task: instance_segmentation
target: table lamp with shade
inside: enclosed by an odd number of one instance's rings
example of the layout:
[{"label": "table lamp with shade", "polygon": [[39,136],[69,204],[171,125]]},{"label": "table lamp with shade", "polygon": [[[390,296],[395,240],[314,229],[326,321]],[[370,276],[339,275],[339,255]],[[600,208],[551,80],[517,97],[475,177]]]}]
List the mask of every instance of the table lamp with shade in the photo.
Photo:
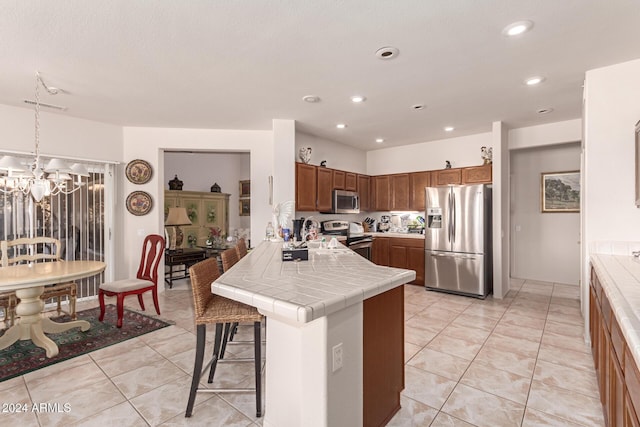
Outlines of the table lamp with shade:
[{"label": "table lamp with shade", "polygon": [[182,207],[170,207],[167,218],[165,222],[165,226],[171,226],[175,227],[175,231],[173,235],[170,240],[169,250],[174,250],[182,244],[184,237],[182,230],[181,231],[180,226],[191,225],[192,223],[189,218],[187,214],[186,208]]}]

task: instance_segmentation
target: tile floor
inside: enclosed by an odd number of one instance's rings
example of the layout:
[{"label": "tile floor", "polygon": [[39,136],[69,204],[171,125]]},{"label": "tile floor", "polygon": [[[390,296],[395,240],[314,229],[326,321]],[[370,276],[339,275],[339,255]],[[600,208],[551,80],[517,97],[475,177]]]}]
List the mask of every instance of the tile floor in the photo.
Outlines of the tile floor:
[{"label": "tile floor", "polygon": [[[406,386],[402,396],[402,409],[390,422],[389,426],[604,426],[590,350],[583,342],[583,321],[579,312],[578,287],[540,282],[513,280],[510,293],[504,300],[482,300],[431,292],[408,284],[405,288],[405,329]],[[254,396],[250,394],[198,394],[193,417],[185,420],[184,415],[194,355],[195,338],[191,307],[191,296],[187,284],[181,283],[161,296],[162,317],[175,322],[173,326],[0,383],[0,403],[71,403],[70,411],[58,413],[0,413],[0,425],[39,426],[176,426],[180,425],[225,426],[259,426],[263,420],[255,418]],[[251,363],[240,367],[222,365],[219,372],[226,386],[253,383]],[[228,349],[234,356],[251,351],[251,346],[239,346]],[[79,309],[97,305],[97,300],[80,303]],[[127,303],[137,310],[137,301],[133,297]]]}]

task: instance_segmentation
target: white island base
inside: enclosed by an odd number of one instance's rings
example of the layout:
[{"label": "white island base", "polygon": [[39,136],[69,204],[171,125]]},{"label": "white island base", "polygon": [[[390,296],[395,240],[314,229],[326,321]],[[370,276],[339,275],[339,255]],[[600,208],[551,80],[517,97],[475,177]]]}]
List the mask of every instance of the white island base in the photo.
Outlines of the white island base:
[{"label": "white island base", "polygon": [[347,249],[310,251],[308,262],[282,262],[281,243],[264,242],[211,284],[213,293],[256,307],[267,319],[265,406],[263,425],[267,427],[308,427],[385,425],[400,407],[400,393],[404,385],[403,305],[404,301],[402,284],[415,280],[415,271],[378,266]]}]

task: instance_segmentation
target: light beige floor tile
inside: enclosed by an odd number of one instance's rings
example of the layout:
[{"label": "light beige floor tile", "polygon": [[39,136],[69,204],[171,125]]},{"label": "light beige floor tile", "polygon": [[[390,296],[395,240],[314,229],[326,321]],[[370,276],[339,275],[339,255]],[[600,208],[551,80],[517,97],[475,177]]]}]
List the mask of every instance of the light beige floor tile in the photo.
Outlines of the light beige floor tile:
[{"label": "light beige floor tile", "polygon": [[549,386],[538,381],[533,380],[527,406],[533,409],[586,426],[595,426],[600,427],[604,425],[604,421],[601,404],[599,399],[552,386]]},{"label": "light beige floor tile", "polygon": [[525,416],[523,422],[522,427],[580,427],[581,425],[545,413],[528,407],[525,411]]},{"label": "light beige floor tile", "polygon": [[422,348],[423,347],[407,342],[405,342],[404,347],[404,351],[405,363],[406,363],[418,353]]},{"label": "light beige floor tile", "polygon": [[148,425],[140,415],[135,410],[129,402],[124,402],[107,409],[72,424],[73,427],[93,427],[97,426],[104,427],[147,427]]},{"label": "light beige floor tile", "polygon": [[105,359],[117,357],[124,354],[134,351],[145,346],[145,343],[137,337],[132,339],[115,344],[92,352],[87,355],[95,361],[99,361]]},{"label": "light beige floor tile", "polygon": [[451,320],[437,319],[431,318],[423,316],[422,313],[416,315],[410,319],[408,319],[405,323],[406,326],[422,329],[438,333],[451,323]]},{"label": "light beige floor tile", "polygon": [[573,368],[590,371],[594,371],[594,363],[592,355],[588,353],[575,351],[561,348],[545,344],[541,344],[538,359]]},{"label": "light beige floor tile", "polygon": [[411,366],[405,366],[405,390],[402,392],[404,396],[422,403],[436,409],[440,409],[456,385],[456,382],[447,379],[441,376],[436,375]]},{"label": "light beige floor tile", "polygon": [[48,402],[52,399],[62,398],[72,392],[84,389],[90,387],[94,384],[109,379],[105,374],[95,363],[91,362],[73,367],[73,370],[63,371],[40,378],[33,376],[25,377],[26,381],[27,387],[34,402]]},{"label": "light beige floor tile", "polygon": [[553,332],[557,334],[564,335],[572,337],[577,337],[583,340],[584,334],[584,329],[582,325],[577,325],[559,322],[551,320],[547,320],[545,327],[545,331]]},{"label": "light beige floor tile", "polygon": [[[131,403],[150,425],[158,425],[171,419],[178,415],[184,415],[189,394],[190,386],[191,381],[179,379],[152,390],[142,395],[136,397],[130,400]],[[208,393],[196,393],[196,405],[212,398],[215,395]]]},{"label": "light beige floor tile", "polygon": [[[261,418],[256,417],[256,399],[254,393],[223,393],[218,396],[239,411],[246,417],[258,425],[262,425],[263,421],[263,416],[259,417]],[[263,386],[263,390],[261,402],[263,415],[266,413],[265,402],[265,390]],[[262,383],[265,384],[265,378],[263,373]],[[246,384],[247,387],[252,387],[255,385],[253,384]]]},{"label": "light beige floor tile", "polygon": [[387,427],[414,427],[429,426],[439,412],[437,410],[417,401],[401,396],[401,408],[387,425]]},{"label": "light beige floor tile", "polygon": [[[138,339],[143,342],[147,344],[152,343],[162,342],[167,340],[176,336],[184,333],[183,329],[175,325],[173,325],[157,330],[147,334],[141,335]],[[191,314],[191,320],[193,323],[193,317]]]},{"label": "light beige floor tile", "polygon": [[137,369],[144,366],[159,363],[165,358],[147,345],[146,345],[117,354],[112,354],[94,362],[109,376],[114,376]]},{"label": "light beige floor tile", "polygon": [[406,342],[422,347],[428,344],[433,338],[437,336],[439,332],[436,332],[425,329],[418,328],[407,325],[405,325],[404,338]]},{"label": "light beige floor tile", "polygon": [[23,376],[24,380],[27,384],[35,380],[43,381],[46,377],[51,376],[55,379],[55,375],[62,373],[68,376],[68,372],[75,371],[80,365],[93,364],[93,360],[86,354],[51,365],[28,373]]},{"label": "light beige floor tile", "polygon": [[404,306],[405,321],[409,319],[415,315],[425,310],[425,306],[416,304],[410,303],[405,301]]},{"label": "light beige floor tile", "polygon": [[466,311],[462,312],[466,315],[471,315],[479,317],[483,317],[495,319],[499,319],[503,316],[506,311],[507,307],[501,306],[495,306],[483,303],[484,302],[476,302],[464,310]]},{"label": "light beige floor tile", "polygon": [[473,360],[478,352],[481,348],[482,344],[471,342],[467,340],[443,335],[437,335],[427,346],[427,348],[449,354],[469,360]]},{"label": "light beige floor tile", "polygon": [[523,306],[510,306],[507,310],[505,315],[514,315],[535,318],[543,320],[547,318],[547,312],[540,311],[534,308],[530,308]]},{"label": "light beige floor tile", "polygon": [[529,377],[520,376],[516,374],[501,370],[494,369],[489,365],[476,361],[474,361],[469,367],[460,381],[460,383],[510,400],[523,405],[525,404],[527,399],[531,380]]},{"label": "light beige floor tile", "polygon": [[415,355],[408,365],[439,375],[454,381],[458,381],[462,376],[470,364],[470,361],[459,357],[425,348]]},{"label": "light beige floor tile", "polygon": [[[560,313],[549,313],[546,320],[554,321],[562,323],[566,323],[581,326],[585,323],[582,317],[577,315],[568,315]],[[571,307],[566,307],[569,308]]]},{"label": "light beige floor tile", "polygon": [[502,323],[497,325],[493,332],[502,336],[515,338],[519,339],[523,339],[537,343],[539,343],[543,334],[543,330]]},{"label": "light beige floor tile", "polygon": [[569,317],[582,317],[582,314],[579,308],[571,307],[567,307],[563,305],[554,304],[550,304],[549,309],[549,314],[561,314],[565,315]]},{"label": "light beige floor tile", "polygon": [[470,329],[480,329],[489,332],[493,330],[498,322],[496,318],[491,317],[487,317],[480,315],[467,314],[467,310],[452,321],[451,325],[459,326]]},{"label": "light beige floor tile", "polygon": [[483,344],[489,336],[491,332],[486,330],[456,325],[451,324],[441,331],[441,336],[447,336],[452,337],[468,341],[475,344]]},{"label": "light beige floor tile", "polygon": [[493,348],[484,346],[481,350],[474,361],[479,361],[490,366],[495,369],[505,370],[525,377],[532,378],[536,360],[535,358],[527,357],[518,353],[507,351],[497,348]]},{"label": "light beige floor tile", "polygon": [[517,353],[530,358],[536,358],[539,347],[539,343],[523,339],[501,335],[494,332],[490,336],[485,343],[485,347],[495,348],[504,351]]},{"label": "light beige floor tile", "polygon": [[499,324],[508,324],[536,329],[543,330],[546,322],[546,318],[542,318],[528,317],[528,316],[515,313],[511,313],[507,312],[500,320]]},{"label": "light beige floor tile", "polygon": [[[22,377],[15,378],[17,379],[5,381],[12,384],[13,387],[3,388],[0,392],[0,424],[8,426],[38,426],[36,413],[32,411],[33,403],[31,399],[25,383]],[[0,381],[0,385],[4,384]]]},{"label": "light beige floor tile", "polygon": [[[196,344],[196,336],[186,331],[183,333],[164,340],[152,341],[147,344],[147,345],[160,354],[168,358],[174,355],[182,352],[186,349],[195,348]],[[213,334],[209,334],[213,340]]]},{"label": "light beige floor tile", "polygon": [[162,427],[177,426],[198,426],[205,427],[214,426],[237,427],[244,427],[252,425],[253,422],[232,406],[218,396],[213,397],[195,406],[191,418],[185,418],[184,413],[182,413],[161,424]]},{"label": "light beige floor tile", "polygon": [[[550,297],[542,296],[535,294],[531,294],[537,298],[525,298],[520,296],[514,299],[513,303],[510,306],[510,308],[522,308],[531,309],[545,314],[548,310]],[[544,298],[546,301],[539,301],[538,298]]]},{"label": "light beige floor tile", "polygon": [[[74,422],[79,421],[125,401],[125,399],[109,379],[105,379],[81,387],[70,390],[66,394],[53,397],[47,397],[37,401],[49,404],[58,404],[58,408],[64,408],[58,412],[42,412],[37,414],[40,423],[44,426],[68,426]],[[68,411],[66,410],[64,405],[68,405]],[[74,373],[73,379],[78,378]]]},{"label": "light beige floor tile", "polygon": [[581,337],[572,337],[555,333],[549,331],[545,331],[542,338],[541,344],[544,345],[554,346],[557,347],[585,353],[591,353],[591,349],[589,345],[587,345]]},{"label": "light beige floor tile", "polygon": [[580,308],[580,299],[558,296],[553,295],[551,300],[551,304],[559,305],[576,308]]},{"label": "light beige floor tile", "polygon": [[414,319],[419,317],[428,320],[445,321],[450,322],[458,316],[463,310],[454,311],[450,309],[440,308],[441,302],[430,307],[426,310],[415,316]]},{"label": "light beige floor tile", "polygon": [[475,427],[475,426],[459,419],[451,416],[443,412],[439,412],[432,424],[429,426],[434,427]]},{"label": "light beige floor tile", "polygon": [[145,365],[135,369],[110,378],[127,399],[140,395],[169,382],[180,379],[187,381],[192,377],[186,373],[168,360],[162,359],[157,362]]},{"label": "light beige floor tile", "polygon": [[[5,381],[0,381],[0,393],[5,390],[10,389],[16,387],[20,385],[25,385],[25,382],[23,376],[19,376]],[[8,400],[0,400],[5,402]]]},{"label": "light beige floor tile", "polygon": [[599,396],[597,378],[594,370],[590,371],[569,367],[549,362],[542,360],[538,360],[536,366],[533,379],[547,385],[566,389],[598,398]]},{"label": "light beige floor tile", "polygon": [[505,427],[510,426],[519,427],[523,418],[525,406],[476,389],[462,384],[458,384],[442,408],[443,412],[470,423],[479,427]]}]

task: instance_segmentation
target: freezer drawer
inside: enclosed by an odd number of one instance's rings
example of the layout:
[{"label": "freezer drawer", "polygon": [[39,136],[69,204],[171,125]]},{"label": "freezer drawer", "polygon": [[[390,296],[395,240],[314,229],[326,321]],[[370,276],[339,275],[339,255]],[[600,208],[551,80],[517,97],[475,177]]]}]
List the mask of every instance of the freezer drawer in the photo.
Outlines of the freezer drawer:
[{"label": "freezer drawer", "polygon": [[432,251],[425,251],[425,286],[430,289],[471,295],[481,297],[485,297],[489,292],[490,280],[487,278],[485,262],[485,256],[480,254],[472,254]]}]

